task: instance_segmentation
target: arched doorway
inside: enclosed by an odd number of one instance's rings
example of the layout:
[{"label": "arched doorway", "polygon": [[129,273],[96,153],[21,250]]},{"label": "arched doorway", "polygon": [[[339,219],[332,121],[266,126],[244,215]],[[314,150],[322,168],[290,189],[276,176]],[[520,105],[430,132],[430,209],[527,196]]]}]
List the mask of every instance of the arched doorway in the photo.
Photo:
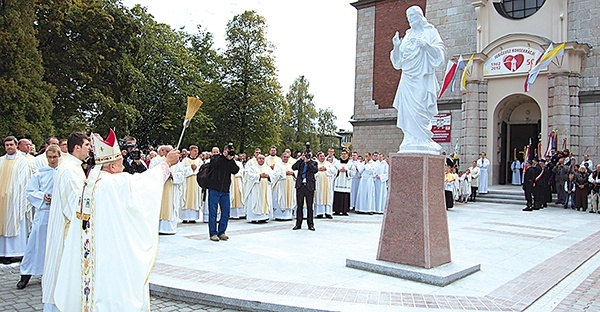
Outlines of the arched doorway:
[{"label": "arched doorway", "polygon": [[522,162],[527,144],[531,144],[532,150],[536,148],[540,139],[541,125],[541,111],[537,102],[529,96],[524,94],[513,94],[506,97],[498,104],[494,115],[498,124],[498,135],[499,141],[497,146],[498,150],[498,155],[500,156],[498,178],[497,183],[502,184],[511,184],[510,165],[516,155]]}]

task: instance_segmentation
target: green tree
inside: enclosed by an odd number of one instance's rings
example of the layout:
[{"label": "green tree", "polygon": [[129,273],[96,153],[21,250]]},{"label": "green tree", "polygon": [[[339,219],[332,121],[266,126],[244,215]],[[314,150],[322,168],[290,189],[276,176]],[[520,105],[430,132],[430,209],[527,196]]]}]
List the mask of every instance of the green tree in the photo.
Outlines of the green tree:
[{"label": "green tree", "polygon": [[55,93],[55,88],[50,84],[43,81],[44,68],[42,64],[42,57],[37,48],[38,42],[34,25],[35,18],[34,5],[36,1],[32,0],[22,0],[20,1],[0,1],[0,134],[2,138],[9,135],[14,135],[18,137],[27,137],[40,146],[47,136],[53,133],[53,128],[50,116],[52,109],[52,99]]},{"label": "green tree", "polygon": [[[205,83],[200,65],[202,61],[193,56],[190,51],[194,46],[188,34],[180,31],[175,31],[165,24],[157,23],[145,9],[138,5],[132,8],[132,12],[139,26],[138,40],[139,48],[131,57],[132,64],[136,69],[135,80],[131,98],[131,102],[137,109],[141,116],[136,122],[132,133],[145,144],[176,144],[180,134],[186,110],[187,96],[198,96],[201,100]],[[196,114],[190,125],[194,132],[187,131],[181,146],[187,146],[197,138],[193,133],[204,132],[211,128],[211,124],[202,107]]]},{"label": "green tree", "polygon": [[304,150],[306,142],[311,142],[317,148],[317,136],[315,126],[315,121],[317,117],[317,111],[312,101],[314,97],[309,91],[309,83],[304,76],[299,76],[291,85],[286,95],[285,110],[285,115],[283,119],[282,134],[282,140],[287,146],[294,151],[300,151]]},{"label": "green tree", "polygon": [[283,98],[280,85],[277,78],[272,49],[272,45],[265,37],[267,27],[265,19],[252,11],[246,11],[237,15],[228,23],[226,34],[227,46],[224,56],[224,69],[223,84],[225,92],[222,104],[211,112],[217,129],[214,135],[216,142],[223,143],[231,139],[241,152],[247,148],[266,147],[272,144],[277,145],[281,139],[280,133],[283,104]]},{"label": "green tree", "polygon": [[136,108],[128,101],[132,90],[136,71],[129,58],[131,51],[135,49],[137,26],[128,11],[120,2],[113,0],[65,1],[41,0],[37,7],[37,25],[39,32],[40,49],[42,53],[46,69],[45,80],[56,86],[58,91],[54,103],[53,120],[60,136],[66,136],[70,131],[79,130],[105,132],[111,127],[116,128],[116,133],[128,134],[140,115]]},{"label": "green tree", "polygon": [[324,109],[318,109],[318,115],[316,124],[317,134],[319,139],[320,147],[321,151],[326,151],[327,149],[332,147],[337,148],[339,143],[335,132],[337,128],[335,124],[337,118],[334,114],[331,108],[326,108]]}]

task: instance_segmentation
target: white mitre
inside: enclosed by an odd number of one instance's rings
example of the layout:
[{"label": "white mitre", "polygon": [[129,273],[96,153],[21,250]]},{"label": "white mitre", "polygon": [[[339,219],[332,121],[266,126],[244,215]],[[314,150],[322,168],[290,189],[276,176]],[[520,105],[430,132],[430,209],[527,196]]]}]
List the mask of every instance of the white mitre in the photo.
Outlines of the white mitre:
[{"label": "white mitre", "polygon": [[119,159],[123,159],[118,143],[116,136],[113,130],[109,129],[108,137],[104,140],[97,134],[92,135],[92,144],[94,148],[95,163],[100,164],[109,163]]}]

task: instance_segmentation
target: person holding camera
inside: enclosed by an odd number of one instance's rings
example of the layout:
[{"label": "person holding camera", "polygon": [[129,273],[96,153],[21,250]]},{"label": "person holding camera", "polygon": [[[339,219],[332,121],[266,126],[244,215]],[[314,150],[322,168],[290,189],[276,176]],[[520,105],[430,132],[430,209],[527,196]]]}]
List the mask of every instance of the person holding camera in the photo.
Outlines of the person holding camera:
[{"label": "person holding camera", "polygon": [[296,219],[296,224],[293,228],[293,230],[297,230],[301,229],[303,217],[303,204],[306,199],[307,219],[308,229],[315,232],[313,217],[313,204],[315,188],[315,175],[318,171],[317,163],[312,160],[312,154],[307,143],[307,148],[302,157],[300,157],[292,167],[292,170],[298,171],[298,176],[296,180],[296,200],[297,204]]},{"label": "person holding camera", "polygon": [[137,142],[135,138],[131,136],[127,136],[123,139],[125,140],[124,149],[126,152],[126,156],[123,160],[124,172],[127,172],[131,174],[137,173],[141,173],[147,170],[146,164],[141,160],[141,151],[137,147]]},{"label": "person holding camera", "polygon": [[[223,148],[224,149],[222,154],[213,155],[210,159],[210,165],[211,169],[208,181],[206,187],[208,189],[209,227],[209,235],[211,241],[228,240],[229,237],[225,234],[230,216],[230,197],[231,175],[238,173],[239,168],[234,159],[235,153],[232,142]],[[219,204],[221,209],[221,217],[217,225],[217,212]]]}]

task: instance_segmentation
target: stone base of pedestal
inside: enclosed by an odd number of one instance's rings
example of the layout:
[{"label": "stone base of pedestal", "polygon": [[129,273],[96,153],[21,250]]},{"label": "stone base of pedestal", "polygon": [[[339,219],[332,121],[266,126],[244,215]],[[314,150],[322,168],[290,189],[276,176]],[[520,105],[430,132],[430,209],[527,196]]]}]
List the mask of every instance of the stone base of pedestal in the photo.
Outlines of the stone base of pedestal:
[{"label": "stone base of pedestal", "polygon": [[347,259],[345,266],[366,271],[405,279],[429,284],[439,286],[445,286],[480,270],[480,264],[472,264],[457,262],[452,262],[429,269],[378,260],[360,259]]},{"label": "stone base of pedestal", "polygon": [[404,154],[390,153],[389,189],[378,249],[377,260],[385,261],[430,269],[450,262],[451,258],[448,228],[444,194],[444,170],[445,158],[439,155],[417,154]]}]

